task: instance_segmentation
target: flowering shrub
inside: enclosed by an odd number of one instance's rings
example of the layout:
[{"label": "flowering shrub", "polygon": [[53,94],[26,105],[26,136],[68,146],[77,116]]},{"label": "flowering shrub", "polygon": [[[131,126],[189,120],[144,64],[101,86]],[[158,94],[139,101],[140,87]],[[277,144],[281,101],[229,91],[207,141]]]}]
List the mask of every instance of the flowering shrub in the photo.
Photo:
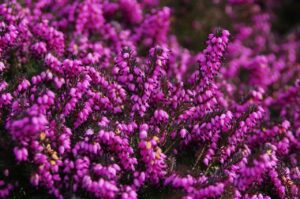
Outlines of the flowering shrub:
[{"label": "flowering shrub", "polygon": [[[139,0],[125,0],[113,1],[103,0],[27,1],[6,1],[0,5],[0,149],[0,198],[29,198],[35,192],[57,198],[120,198],[124,199],[146,197],[157,189],[167,191],[167,197],[200,198],[300,198],[299,184],[300,180],[299,160],[300,138],[300,90],[298,50],[300,45],[297,31],[292,32],[286,37],[279,37],[271,31],[271,9],[263,9],[254,1],[230,0],[226,2],[226,12],[233,22],[232,33],[225,29],[217,29],[208,36],[205,49],[199,53],[194,53],[182,47],[170,30],[172,10],[167,7],[159,8],[159,1]],[[240,6],[247,7],[248,20],[243,20],[235,10]],[[262,3],[265,8],[270,8],[279,2],[270,1]]]}]

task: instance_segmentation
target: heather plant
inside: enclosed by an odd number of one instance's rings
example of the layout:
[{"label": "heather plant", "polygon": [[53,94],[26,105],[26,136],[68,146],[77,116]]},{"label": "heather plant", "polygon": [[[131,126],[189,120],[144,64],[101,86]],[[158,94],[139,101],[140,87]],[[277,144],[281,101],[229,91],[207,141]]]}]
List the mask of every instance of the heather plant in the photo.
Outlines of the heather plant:
[{"label": "heather plant", "polygon": [[282,37],[272,30],[272,21],[275,16],[274,7],[281,5],[279,1],[244,1],[240,0],[214,1],[215,5],[223,8],[230,29],[215,28],[207,37],[204,49],[199,52],[194,52],[183,47],[171,30],[173,10],[169,7],[160,7],[160,1],[138,0],[81,0],[67,1],[28,0],[24,1],[4,1],[0,6],[0,183],[0,198],[30,198],[34,197],[75,198],[189,198],[299,198],[300,192],[299,187],[300,173],[299,169],[300,127],[299,32],[295,30]]}]

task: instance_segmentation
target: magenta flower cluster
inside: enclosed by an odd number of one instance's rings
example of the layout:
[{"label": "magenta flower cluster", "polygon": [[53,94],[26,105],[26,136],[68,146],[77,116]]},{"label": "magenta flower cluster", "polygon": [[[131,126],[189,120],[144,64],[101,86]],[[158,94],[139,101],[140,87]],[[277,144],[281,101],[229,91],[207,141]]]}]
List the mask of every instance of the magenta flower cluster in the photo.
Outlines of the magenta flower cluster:
[{"label": "magenta flower cluster", "polygon": [[[56,198],[111,198],[134,199],[158,190],[169,190],[168,197],[197,198],[232,198],[237,199],[300,198],[300,67],[298,55],[300,45],[299,32],[293,31],[285,37],[276,35],[271,28],[273,14],[271,7],[280,2],[273,0],[258,3],[253,0],[227,0],[225,12],[233,22],[233,30],[217,29],[208,36],[205,49],[199,53],[194,53],[182,47],[170,30],[172,11],[167,7],[159,8],[159,1],[151,0],[70,0],[52,1],[47,0],[25,1],[8,0],[0,5],[0,193],[0,198],[9,198],[25,185],[37,191],[41,190]],[[248,21],[242,21],[238,10],[239,6],[247,8]]]}]

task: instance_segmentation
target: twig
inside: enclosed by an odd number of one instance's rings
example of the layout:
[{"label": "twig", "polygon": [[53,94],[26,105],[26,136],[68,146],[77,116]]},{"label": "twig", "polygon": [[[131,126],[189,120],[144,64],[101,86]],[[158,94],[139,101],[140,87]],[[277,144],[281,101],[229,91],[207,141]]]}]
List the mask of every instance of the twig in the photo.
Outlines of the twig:
[{"label": "twig", "polygon": [[193,171],[195,169],[197,165],[200,160],[201,156],[202,157],[204,150],[206,147],[207,146],[204,146],[201,151],[199,155],[198,155],[195,163],[192,169]]}]

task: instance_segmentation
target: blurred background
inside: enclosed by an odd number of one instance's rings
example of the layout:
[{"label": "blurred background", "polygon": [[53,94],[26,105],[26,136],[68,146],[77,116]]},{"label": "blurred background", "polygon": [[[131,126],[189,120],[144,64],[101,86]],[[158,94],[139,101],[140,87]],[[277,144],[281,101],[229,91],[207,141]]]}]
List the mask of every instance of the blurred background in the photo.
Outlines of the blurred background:
[{"label": "blurred background", "polygon": [[[185,47],[191,50],[196,51],[203,49],[203,45],[198,44],[204,44],[208,34],[216,27],[220,27],[232,30],[232,25],[229,17],[226,13],[226,9],[231,9],[224,3],[227,1],[221,0],[161,0],[162,6],[167,6],[171,7],[173,12],[172,25],[172,32],[176,34],[181,44]],[[264,7],[264,5],[268,3],[268,0],[261,0],[260,3],[262,9],[271,9],[273,16],[272,30],[280,35],[284,35],[296,29],[299,29],[300,23],[300,0],[278,0],[278,5],[271,5],[274,7]],[[244,21],[247,20],[247,6],[238,6],[238,12],[245,17]]]}]

